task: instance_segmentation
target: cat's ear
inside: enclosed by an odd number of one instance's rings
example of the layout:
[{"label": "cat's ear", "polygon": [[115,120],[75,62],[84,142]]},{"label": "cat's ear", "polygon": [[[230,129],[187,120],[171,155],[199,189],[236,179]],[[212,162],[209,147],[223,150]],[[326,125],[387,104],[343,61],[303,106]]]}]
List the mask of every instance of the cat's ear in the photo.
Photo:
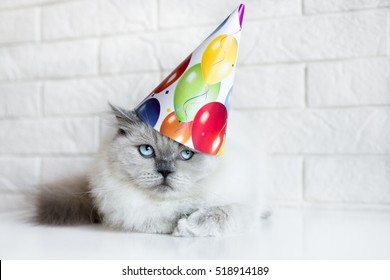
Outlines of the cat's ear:
[{"label": "cat's ear", "polygon": [[119,129],[119,134],[124,134],[130,130],[131,130],[132,126],[139,122],[141,122],[140,121],[135,111],[126,110],[110,103],[109,104],[117,120],[117,125]]}]

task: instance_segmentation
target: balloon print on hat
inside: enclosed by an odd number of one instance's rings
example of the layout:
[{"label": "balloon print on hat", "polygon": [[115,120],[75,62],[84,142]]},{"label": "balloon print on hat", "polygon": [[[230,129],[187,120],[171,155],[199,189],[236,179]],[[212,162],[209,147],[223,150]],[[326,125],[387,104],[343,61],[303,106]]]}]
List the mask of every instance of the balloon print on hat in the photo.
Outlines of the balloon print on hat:
[{"label": "balloon print on hat", "polygon": [[155,89],[136,109],[138,116],[160,133],[182,144],[201,152],[216,155],[222,155],[226,138],[226,130],[230,100],[233,86],[235,68],[245,6],[241,4],[216,28],[207,39],[169,75]]},{"label": "balloon print on hat", "polygon": [[160,113],[160,105],[159,101],[155,98],[152,98],[148,99],[137,108],[137,114],[139,118],[153,127],[155,126],[158,120]]},{"label": "balloon print on hat", "polygon": [[217,100],[220,87],[220,83],[209,85],[206,82],[203,77],[201,66],[200,64],[196,64],[187,70],[183,75],[176,86],[174,97],[174,106],[177,117],[179,121],[183,122],[187,122],[192,121],[196,113],[204,104]]},{"label": "balloon print on hat", "polygon": [[228,20],[229,20],[230,16],[228,17],[214,30],[206,39],[210,38],[212,36],[222,28]]},{"label": "balloon print on hat", "polygon": [[174,70],[154,89],[153,94],[157,94],[161,92],[167,88],[180,78],[184,72],[187,68],[190,62],[191,58],[191,54]]},{"label": "balloon print on hat", "polygon": [[227,110],[229,113],[230,108],[230,104],[232,92],[233,90],[233,86],[232,86],[229,91],[227,95],[224,103]]},{"label": "balloon print on hat", "polygon": [[232,36],[224,34],[217,37],[208,45],[203,54],[201,63],[202,65],[202,70],[205,80],[209,84],[213,84],[218,82],[226,78],[232,71],[234,67],[237,56],[238,44],[236,39]]},{"label": "balloon print on hat", "polygon": [[245,6],[244,4],[240,4],[238,8],[238,12],[239,18],[240,28],[242,28],[243,17],[244,17]]},{"label": "balloon print on hat", "polygon": [[192,129],[192,139],[195,149],[201,152],[217,155],[220,149],[221,149],[226,131],[227,119],[227,111],[225,107],[222,103],[216,102],[212,102],[203,106],[197,113],[194,119]]},{"label": "balloon print on hat", "polygon": [[182,143],[186,143],[189,139],[191,136],[192,122],[180,122],[177,118],[174,111],[165,118],[161,126],[160,131],[163,134],[178,142]]}]

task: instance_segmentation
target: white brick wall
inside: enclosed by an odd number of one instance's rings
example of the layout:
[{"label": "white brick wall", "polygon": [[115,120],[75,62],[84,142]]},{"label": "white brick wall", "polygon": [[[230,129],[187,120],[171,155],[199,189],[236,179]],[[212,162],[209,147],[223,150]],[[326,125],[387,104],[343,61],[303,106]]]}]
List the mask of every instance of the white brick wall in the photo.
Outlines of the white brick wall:
[{"label": "white brick wall", "polygon": [[56,43],[48,43],[25,45],[21,45],[9,47],[4,47],[0,49],[0,80],[13,82],[19,80],[45,78],[49,78],[70,77],[97,74],[98,70],[98,63],[97,59],[98,53],[98,40],[94,39],[87,39],[87,40]]},{"label": "white brick wall", "polygon": [[[267,153],[267,176],[272,192],[272,200],[281,205],[390,209],[390,0],[248,0],[241,44],[233,103],[231,131],[237,125],[245,123],[257,127],[247,134]],[[112,132],[106,112],[108,101],[131,108],[156,86],[161,79],[199,44],[228,13],[238,5],[240,1],[206,0],[193,1],[179,0],[0,0],[0,211],[20,207],[24,194],[28,194],[41,183],[52,182],[64,176],[83,172],[88,168],[99,145],[109,139]]]},{"label": "white brick wall", "polygon": [[327,62],[310,64],[308,67],[307,85],[308,89],[308,103],[310,107],[323,106],[348,106],[371,105],[390,105],[390,94],[389,90],[390,80],[390,57],[379,58],[361,59],[344,62]]},{"label": "white brick wall", "polygon": [[[12,43],[16,43],[31,42],[38,40],[39,28],[39,10],[35,8],[30,9],[13,11],[6,11],[1,14],[0,21],[0,44]],[[10,27],[13,32],[9,32]]]}]

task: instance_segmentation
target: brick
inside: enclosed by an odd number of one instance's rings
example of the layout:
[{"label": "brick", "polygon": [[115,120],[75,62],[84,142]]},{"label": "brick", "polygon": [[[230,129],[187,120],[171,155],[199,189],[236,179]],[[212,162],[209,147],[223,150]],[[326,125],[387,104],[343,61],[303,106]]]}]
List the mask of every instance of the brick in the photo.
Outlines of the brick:
[{"label": "brick", "polygon": [[101,64],[101,71],[104,73],[138,72],[139,71],[150,71],[159,70],[158,61],[153,44],[153,37],[149,35],[129,35],[103,39],[101,45],[101,54],[100,58]]},{"label": "brick", "polygon": [[332,106],[355,105],[377,105],[390,104],[390,58],[378,58],[376,59],[367,59],[344,62],[333,62],[309,64],[308,69],[308,102],[310,106]]},{"label": "brick", "polygon": [[137,74],[121,76],[68,80],[46,82],[44,89],[44,110],[45,114],[51,115],[64,114],[62,115],[77,114],[85,114],[109,111],[108,102],[130,109],[136,106],[159,82],[159,77],[157,73],[155,74]]},{"label": "brick", "polygon": [[302,173],[302,158],[298,157],[269,157],[269,160],[267,160],[266,171],[267,180],[270,185],[271,191],[271,199],[278,201],[302,201]]},{"label": "brick", "polygon": [[41,85],[38,83],[27,83],[25,84],[8,84],[0,85],[0,97],[1,101],[0,106],[0,116],[9,117],[32,116],[36,116],[41,114]]},{"label": "brick", "polygon": [[368,157],[311,157],[306,160],[306,170],[305,181],[306,187],[305,198],[310,201],[331,202],[362,203],[390,203],[390,158],[387,156]]},{"label": "brick", "polygon": [[43,30],[42,35],[45,40],[51,39],[66,38],[78,37],[92,35],[97,35],[100,33],[98,23],[100,18],[99,13],[99,1],[72,1],[49,6],[42,8],[42,22]]},{"label": "brick", "polygon": [[97,70],[97,58],[98,40],[84,40],[86,41],[54,43],[39,45],[33,45],[4,48],[0,48],[0,80],[9,80],[35,78],[52,77],[70,77],[80,75],[96,74]]},{"label": "brick", "polygon": [[[238,65],[264,64],[284,62],[299,62],[307,60],[319,60],[380,55],[386,54],[387,11],[364,11],[338,15],[323,15],[283,19],[252,21],[246,23],[242,33],[238,58]],[[214,27],[210,25],[205,27],[188,28],[177,30],[166,30],[155,33],[149,33],[144,36],[145,40],[154,43],[157,58],[162,69],[171,70],[190,53],[211,33]]]},{"label": "brick", "polygon": [[329,1],[315,0],[304,0],[304,12],[309,14],[314,13],[330,12],[341,11],[348,11],[362,9],[377,8],[382,7],[386,7],[390,6],[390,0],[374,0],[376,1],[370,0],[333,0]]},{"label": "brick", "polygon": [[156,19],[157,9],[157,0],[138,0],[134,1],[120,0],[100,0],[100,16],[99,25],[101,34],[110,34],[122,32],[129,32],[156,29],[157,25]]},{"label": "brick", "polygon": [[213,31],[213,27],[207,26],[209,27],[199,27],[176,30],[169,30],[148,34],[148,41],[152,42],[155,48],[156,58],[161,68],[169,72],[176,68],[190,53],[194,51],[203,40]]},{"label": "brick", "polygon": [[[186,26],[194,26],[202,24],[218,24],[224,20],[233,10],[237,8],[242,1],[231,1],[227,2],[222,0],[213,1],[211,6],[209,1],[205,0],[197,1],[163,0],[160,1],[159,26],[167,28]],[[246,1],[245,20],[249,20],[274,17],[292,15],[299,15],[301,12],[301,0],[280,0],[276,1],[272,0],[264,0],[260,1]]]},{"label": "brick", "polygon": [[305,98],[304,65],[297,65],[270,66],[260,67],[242,67],[237,69],[235,80],[235,85],[231,105],[234,108],[263,108],[286,107],[303,107]]},{"label": "brick", "polygon": [[42,160],[42,183],[45,184],[53,183],[62,179],[67,178],[73,177],[77,175],[86,175],[91,167],[93,161],[93,157],[83,157],[77,156],[75,157],[44,157]]},{"label": "brick", "polygon": [[39,35],[39,24],[38,20],[39,14],[37,9],[28,9],[26,10],[6,11],[0,13],[0,44],[9,43],[14,43],[31,42],[37,40]]},{"label": "brick", "polygon": [[230,118],[232,123],[236,123],[243,127],[249,127],[241,137],[247,139],[256,139],[257,149],[264,149],[267,153],[276,154],[366,154],[370,153],[377,154],[390,152],[390,109],[386,108],[357,108],[353,109],[293,110],[241,111],[237,112]]},{"label": "brick", "polygon": [[[250,153],[250,156],[239,156],[238,159],[243,160],[254,159],[253,163],[258,172],[252,181],[258,183],[261,190],[261,194],[271,200],[281,202],[298,202],[302,201],[302,157],[298,156],[277,155],[279,156],[267,155],[271,149],[267,145],[267,137],[262,137],[261,131],[269,134],[269,131],[263,131],[263,127],[260,126],[257,120],[252,116],[250,111],[238,110],[232,109],[229,113],[229,119],[226,143],[226,152],[228,157],[231,152],[234,154],[238,152],[246,154]],[[237,160],[237,156],[234,157]]]},{"label": "brick", "polygon": [[35,157],[0,157],[0,192],[13,193],[17,193],[23,191],[30,191],[37,187],[39,183],[40,179],[40,159]]},{"label": "brick", "polygon": [[[390,20],[388,19],[387,22],[387,38],[386,36],[387,44],[387,56],[389,56],[390,54]],[[390,14],[390,12],[388,12],[388,18],[389,18]]]},{"label": "brick", "polygon": [[0,153],[5,154],[45,154],[49,153],[58,154],[86,154],[95,152],[97,148],[97,137],[98,133],[96,120],[93,118],[74,118],[70,119],[42,119],[20,120],[6,120],[0,121],[0,130],[8,132],[0,134]]},{"label": "brick", "polygon": [[387,10],[381,11],[368,11],[334,15],[323,15],[255,22],[248,22],[245,27],[242,34],[239,58],[238,60],[245,64],[284,62],[310,60],[317,60],[332,59],[382,55],[386,53],[386,23],[388,16]]},{"label": "brick", "polygon": [[49,40],[63,38],[70,38],[86,36],[97,36],[107,34],[114,34],[120,32],[126,32],[144,30],[149,30],[155,28],[155,18],[156,0],[139,1],[113,0],[90,0],[86,1],[67,2],[56,5],[47,6],[43,10],[43,38]]}]

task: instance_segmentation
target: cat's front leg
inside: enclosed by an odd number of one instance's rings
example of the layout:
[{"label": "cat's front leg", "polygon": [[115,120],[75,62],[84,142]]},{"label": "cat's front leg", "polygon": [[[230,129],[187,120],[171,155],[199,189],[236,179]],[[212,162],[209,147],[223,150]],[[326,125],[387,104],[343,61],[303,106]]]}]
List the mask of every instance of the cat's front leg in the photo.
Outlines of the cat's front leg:
[{"label": "cat's front leg", "polygon": [[255,216],[249,207],[237,204],[230,205],[218,206],[203,208],[199,209],[187,216],[179,219],[177,226],[172,234],[176,236],[187,237],[195,237],[218,236],[229,233],[242,231],[244,229],[252,225],[255,220]]}]

